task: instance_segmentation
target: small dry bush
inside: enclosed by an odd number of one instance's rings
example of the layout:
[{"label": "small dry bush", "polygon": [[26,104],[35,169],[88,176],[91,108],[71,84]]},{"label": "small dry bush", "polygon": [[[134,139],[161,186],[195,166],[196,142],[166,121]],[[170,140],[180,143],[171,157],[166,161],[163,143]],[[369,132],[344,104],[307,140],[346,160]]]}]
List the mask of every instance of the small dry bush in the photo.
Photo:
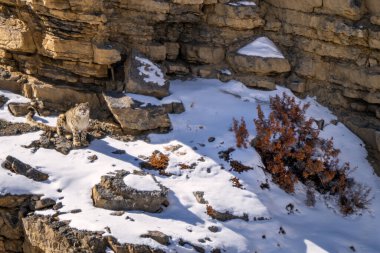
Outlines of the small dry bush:
[{"label": "small dry bush", "polygon": [[148,164],[149,164],[151,168],[153,168],[157,170],[165,170],[168,166],[169,162],[169,158],[168,155],[166,155],[158,151],[154,151],[150,157],[149,158]]},{"label": "small dry bush", "polygon": [[235,135],[236,141],[236,146],[239,148],[247,148],[248,146],[248,139],[249,135],[248,131],[246,127],[246,123],[243,117],[242,117],[240,121],[240,122],[234,118],[233,117],[233,122],[232,129]]},{"label": "small dry bush", "polygon": [[306,119],[305,113],[310,104],[302,105],[296,103],[294,97],[289,96],[284,93],[282,97],[278,96],[271,98],[270,103],[271,113],[266,119],[259,104],[258,109],[258,118],[254,120],[257,132],[257,135],[253,144],[261,156],[268,172],[272,175],[273,181],[288,193],[294,192],[295,184],[299,181],[308,185],[313,185],[314,189],[320,193],[335,196],[341,211],[344,214],[351,214],[358,210],[367,208],[370,201],[369,196],[370,189],[357,183],[351,178],[347,177],[351,169],[348,163],[341,166],[337,157],[340,151],[334,148],[332,139],[326,140],[319,138],[319,130],[313,128],[313,119]]},{"label": "small dry bush", "polygon": [[243,189],[243,186],[240,181],[239,178],[235,177],[233,177],[229,180],[232,182],[233,187],[234,187],[238,188]]}]

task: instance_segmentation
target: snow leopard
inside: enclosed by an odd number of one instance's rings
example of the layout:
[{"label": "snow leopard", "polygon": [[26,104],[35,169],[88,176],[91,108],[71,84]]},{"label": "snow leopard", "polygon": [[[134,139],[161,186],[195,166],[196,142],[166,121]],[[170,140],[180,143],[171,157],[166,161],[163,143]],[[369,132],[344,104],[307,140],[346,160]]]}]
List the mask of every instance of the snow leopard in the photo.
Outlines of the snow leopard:
[{"label": "snow leopard", "polygon": [[26,117],[27,122],[32,126],[35,126],[44,131],[49,132],[56,132],[60,136],[64,136],[64,133],[71,133],[73,137],[73,146],[78,147],[87,145],[87,130],[89,126],[90,110],[89,103],[87,102],[85,103],[81,103],[70,109],[65,113],[59,115],[57,120],[56,127],[52,127],[48,125],[35,121],[33,118],[35,114],[36,110],[34,107],[29,107],[29,112]]}]

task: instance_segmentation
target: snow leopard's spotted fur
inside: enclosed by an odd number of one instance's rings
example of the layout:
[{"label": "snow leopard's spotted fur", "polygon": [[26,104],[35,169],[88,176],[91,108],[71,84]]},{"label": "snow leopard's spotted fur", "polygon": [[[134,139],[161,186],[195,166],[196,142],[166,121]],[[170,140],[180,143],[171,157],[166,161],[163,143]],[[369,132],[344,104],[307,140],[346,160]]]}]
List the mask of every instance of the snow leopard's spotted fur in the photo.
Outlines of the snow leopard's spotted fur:
[{"label": "snow leopard's spotted fur", "polygon": [[85,103],[81,103],[70,109],[64,114],[60,114],[57,120],[56,128],[47,125],[36,121],[33,118],[35,114],[36,110],[32,107],[30,107],[30,111],[26,117],[27,121],[30,125],[35,126],[39,128],[44,131],[52,132],[56,132],[58,135],[63,136],[65,132],[72,133],[73,137],[73,144],[75,147],[79,147],[83,145],[86,145],[87,129],[89,125],[89,116],[90,110],[88,101]]}]

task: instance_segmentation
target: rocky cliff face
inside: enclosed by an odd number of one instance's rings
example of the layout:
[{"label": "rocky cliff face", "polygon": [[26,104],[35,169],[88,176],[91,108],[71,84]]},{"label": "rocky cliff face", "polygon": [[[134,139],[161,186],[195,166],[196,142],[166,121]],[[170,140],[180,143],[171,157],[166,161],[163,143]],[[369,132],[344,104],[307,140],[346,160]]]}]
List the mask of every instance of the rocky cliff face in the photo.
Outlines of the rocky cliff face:
[{"label": "rocky cliff face", "polygon": [[[285,85],[297,93],[316,95],[321,101],[337,111],[343,121],[372,147],[374,153],[380,150],[380,8],[376,0],[267,0],[255,1],[256,5],[246,1],[214,0],[86,0],[82,1],[66,0],[0,0],[0,62],[2,66],[0,88],[4,88],[60,106],[69,107],[74,102],[90,101],[94,108],[103,108],[105,103],[99,94],[105,91],[128,91],[130,65],[131,50],[135,50],[163,66],[169,76],[192,75],[204,77],[217,77],[224,80],[236,79],[251,87],[273,89],[275,84]],[[263,34],[273,40],[281,49],[287,60],[266,60],[239,55],[236,50]]]}]

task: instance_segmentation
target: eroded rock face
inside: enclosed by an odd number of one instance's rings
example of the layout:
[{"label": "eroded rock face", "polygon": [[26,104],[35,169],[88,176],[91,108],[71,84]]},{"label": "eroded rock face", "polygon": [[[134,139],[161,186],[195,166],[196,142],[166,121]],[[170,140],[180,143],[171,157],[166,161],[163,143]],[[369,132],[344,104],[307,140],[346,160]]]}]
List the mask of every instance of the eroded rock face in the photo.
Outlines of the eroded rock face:
[{"label": "eroded rock face", "polygon": [[19,253],[23,252],[23,244],[25,236],[24,237],[23,227],[21,219],[23,217],[27,214],[30,209],[31,202],[34,197],[31,195],[1,195],[0,198],[0,253]]},{"label": "eroded rock face", "polygon": [[[118,211],[125,210],[138,210],[148,212],[158,212],[162,210],[162,205],[166,205],[168,202],[167,197],[168,189],[157,182],[154,176],[138,172],[130,173],[126,171],[120,171],[113,175],[101,176],[101,182],[93,187],[92,192],[92,198],[95,206],[101,208]],[[140,185],[141,182],[145,182],[145,186]],[[136,179],[132,177],[138,177]]]}]

